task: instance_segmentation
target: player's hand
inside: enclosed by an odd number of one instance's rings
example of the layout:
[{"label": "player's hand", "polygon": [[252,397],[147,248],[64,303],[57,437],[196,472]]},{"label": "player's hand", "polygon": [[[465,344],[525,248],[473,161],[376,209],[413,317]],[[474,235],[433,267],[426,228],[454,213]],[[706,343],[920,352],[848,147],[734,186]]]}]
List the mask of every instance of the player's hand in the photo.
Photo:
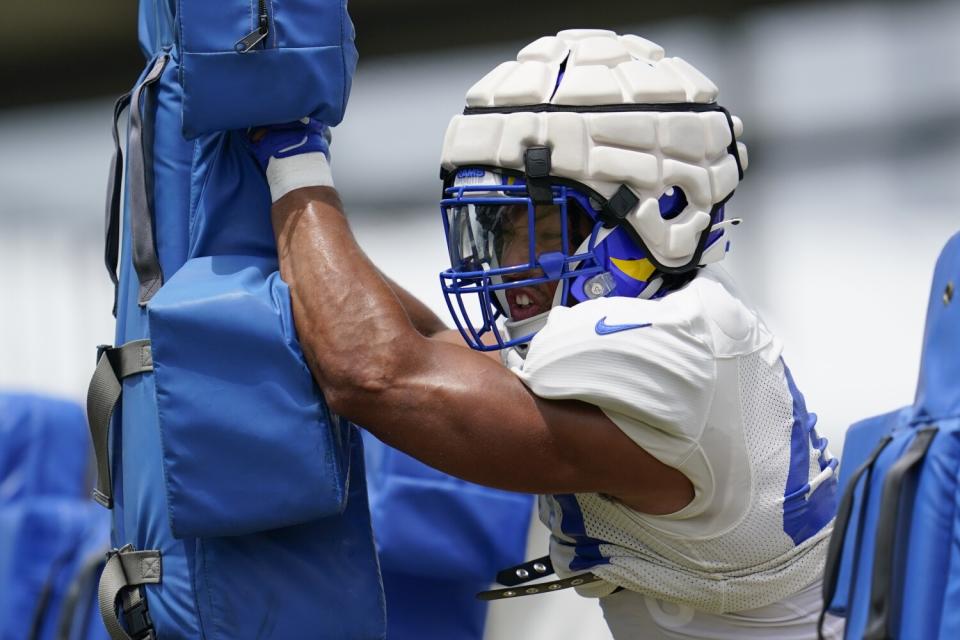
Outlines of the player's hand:
[{"label": "player's hand", "polygon": [[265,172],[271,158],[283,158],[308,153],[321,152],[329,161],[330,153],[329,147],[330,137],[329,128],[322,122],[308,117],[297,121],[251,129],[248,133],[252,149],[261,167]]}]

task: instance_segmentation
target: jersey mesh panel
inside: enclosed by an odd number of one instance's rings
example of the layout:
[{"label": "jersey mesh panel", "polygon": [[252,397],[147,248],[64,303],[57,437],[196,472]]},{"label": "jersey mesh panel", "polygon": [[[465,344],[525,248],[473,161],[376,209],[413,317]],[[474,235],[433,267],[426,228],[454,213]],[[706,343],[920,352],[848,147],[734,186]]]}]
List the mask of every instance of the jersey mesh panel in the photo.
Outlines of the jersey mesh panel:
[{"label": "jersey mesh panel", "polygon": [[[770,365],[757,353],[739,358],[738,376],[744,440],[751,463],[752,496],[745,517],[731,528],[712,537],[692,540],[654,530],[643,521],[650,519],[598,494],[578,494],[577,498],[584,515],[588,535],[606,541],[600,548],[611,564],[595,567],[594,572],[615,584],[659,598],[685,604],[704,611],[725,612],[752,609],[783,599],[820,577],[829,526],[797,547],[783,531],[783,495],[790,463],[790,450],[793,421],[793,400],[786,383],[781,360]],[[809,479],[820,471],[811,447]]]}]

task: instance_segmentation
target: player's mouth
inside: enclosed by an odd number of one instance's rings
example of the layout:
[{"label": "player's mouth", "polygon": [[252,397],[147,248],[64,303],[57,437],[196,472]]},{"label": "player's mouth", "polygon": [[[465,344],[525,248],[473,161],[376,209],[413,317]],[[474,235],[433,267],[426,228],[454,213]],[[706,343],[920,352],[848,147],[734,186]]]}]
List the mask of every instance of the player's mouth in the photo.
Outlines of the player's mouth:
[{"label": "player's mouth", "polygon": [[532,287],[523,287],[519,288],[506,290],[505,294],[509,306],[510,318],[515,321],[525,320],[549,310],[550,306],[548,297],[544,292]]}]

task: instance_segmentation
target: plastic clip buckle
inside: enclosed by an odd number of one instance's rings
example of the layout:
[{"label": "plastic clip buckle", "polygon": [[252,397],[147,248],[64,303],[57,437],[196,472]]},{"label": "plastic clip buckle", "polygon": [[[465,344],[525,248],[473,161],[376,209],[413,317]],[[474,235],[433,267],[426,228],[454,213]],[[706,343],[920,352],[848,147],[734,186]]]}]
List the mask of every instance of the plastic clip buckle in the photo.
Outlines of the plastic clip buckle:
[{"label": "plastic clip buckle", "polygon": [[152,620],[149,613],[145,599],[141,599],[128,609],[124,609],[123,615],[129,633],[134,640],[153,640],[155,637]]}]

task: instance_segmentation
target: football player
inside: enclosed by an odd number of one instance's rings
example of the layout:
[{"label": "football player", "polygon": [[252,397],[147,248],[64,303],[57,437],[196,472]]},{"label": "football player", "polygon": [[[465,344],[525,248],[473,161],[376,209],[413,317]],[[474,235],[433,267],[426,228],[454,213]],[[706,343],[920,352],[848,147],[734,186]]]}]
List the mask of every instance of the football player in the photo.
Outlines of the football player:
[{"label": "football player", "polygon": [[[282,277],[289,283],[298,335],[309,365],[333,410],[367,428],[385,442],[447,473],[492,487],[540,494],[540,517],[551,532],[551,562],[560,578],[551,588],[575,586],[581,595],[597,598],[615,638],[815,638],[820,607],[820,581],[836,503],[836,459],[832,458],[781,355],[782,345],[720,267],[734,223],[724,211],[748,164],[740,120],[717,104],[717,87],[690,64],[642,38],[596,30],[571,30],[537,40],[484,77],[466,95],[467,108],[449,123],[442,156],[442,217],[452,266],[440,276],[458,331],[451,331],[426,307],[378,272],[354,241],[330,176],[324,126],[311,120],[256,132],[253,146],[270,182]],[[498,591],[497,597],[522,597],[528,587]]]}]

